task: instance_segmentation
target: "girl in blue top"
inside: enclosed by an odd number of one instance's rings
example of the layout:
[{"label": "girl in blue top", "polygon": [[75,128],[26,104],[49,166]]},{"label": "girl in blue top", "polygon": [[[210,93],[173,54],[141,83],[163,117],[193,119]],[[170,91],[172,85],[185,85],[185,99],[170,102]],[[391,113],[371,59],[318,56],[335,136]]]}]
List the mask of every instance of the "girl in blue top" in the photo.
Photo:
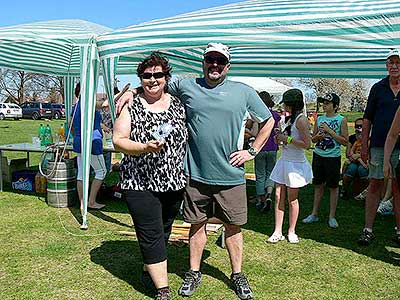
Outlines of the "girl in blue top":
[{"label": "girl in blue top", "polygon": [[315,144],[312,163],[314,191],[314,201],[313,210],[311,214],[303,220],[303,223],[311,223],[319,221],[318,215],[318,211],[324,191],[324,183],[330,189],[330,212],[328,221],[328,225],[332,228],[337,228],[338,224],[336,220],[336,210],[339,192],[340,171],[341,163],[341,145],[346,145],[348,141],[348,135],[347,120],[341,115],[337,113],[340,101],[340,99],[336,94],[332,93],[322,97],[318,97],[317,101],[321,103],[325,114],[317,118],[317,122],[314,125],[312,140]]}]

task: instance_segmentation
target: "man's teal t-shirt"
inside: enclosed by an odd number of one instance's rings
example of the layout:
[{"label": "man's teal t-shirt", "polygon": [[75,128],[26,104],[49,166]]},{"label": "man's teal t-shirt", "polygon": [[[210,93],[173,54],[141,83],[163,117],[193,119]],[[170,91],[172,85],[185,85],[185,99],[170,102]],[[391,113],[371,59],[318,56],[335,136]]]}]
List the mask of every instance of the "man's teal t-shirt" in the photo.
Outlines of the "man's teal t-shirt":
[{"label": "man's teal t-shirt", "polygon": [[248,114],[258,122],[262,122],[271,117],[271,113],[259,97],[254,89],[242,83],[226,80],[214,88],[209,87],[204,78],[184,78],[170,84],[168,92],[180,98],[186,106],[187,122],[189,137],[185,167],[186,174],[193,180],[212,185],[236,185],[245,183],[244,167],[233,167],[229,162],[231,153],[242,149],[245,125]]}]

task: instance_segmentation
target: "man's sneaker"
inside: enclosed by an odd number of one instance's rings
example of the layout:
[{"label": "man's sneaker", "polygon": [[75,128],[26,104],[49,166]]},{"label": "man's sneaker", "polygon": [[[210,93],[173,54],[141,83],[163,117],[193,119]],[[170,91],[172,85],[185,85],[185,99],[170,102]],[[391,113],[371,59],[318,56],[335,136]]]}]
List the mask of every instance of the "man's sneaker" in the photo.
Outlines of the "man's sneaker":
[{"label": "man's sneaker", "polygon": [[172,298],[172,294],[169,288],[167,286],[166,288],[162,288],[157,290],[157,293],[155,297],[155,300],[171,300]]},{"label": "man's sneaker", "polygon": [[184,281],[178,291],[179,296],[185,296],[187,297],[192,295],[197,287],[200,285],[202,276],[200,271],[197,272],[190,270],[189,271],[185,273]]},{"label": "man's sneaker", "polygon": [[142,283],[145,288],[146,289],[150,291],[156,291],[156,288],[152,279],[148,271],[142,271],[141,281]]},{"label": "man's sneaker", "polygon": [[391,201],[389,200],[385,200],[387,201],[381,201],[377,210],[377,212],[383,216],[389,215],[393,214],[393,205]]},{"label": "man's sneaker", "polygon": [[302,222],[306,224],[315,223],[313,222],[318,222],[319,220],[319,218],[318,217],[313,215],[309,215],[309,216],[303,219]]},{"label": "man's sneaker", "polygon": [[365,229],[364,228],[358,239],[358,244],[365,246],[369,246],[367,245],[371,244],[372,240],[375,239],[375,235],[371,232],[370,232]]},{"label": "man's sneaker", "polygon": [[235,292],[238,297],[243,300],[252,299],[254,298],[254,295],[250,287],[247,279],[243,273],[235,273],[237,274],[232,274],[230,279],[231,287]]},{"label": "man's sneaker", "polygon": [[339,226],[336,219],[334,218],[329,218],[328,223],[329,227],[332,228],[338,228]]},{"label": "man's sneaker", "polygon": [[258,211],[262,211],[263,210],[265,206],[265,202],[258,200],[256,204],[256,208]]}]

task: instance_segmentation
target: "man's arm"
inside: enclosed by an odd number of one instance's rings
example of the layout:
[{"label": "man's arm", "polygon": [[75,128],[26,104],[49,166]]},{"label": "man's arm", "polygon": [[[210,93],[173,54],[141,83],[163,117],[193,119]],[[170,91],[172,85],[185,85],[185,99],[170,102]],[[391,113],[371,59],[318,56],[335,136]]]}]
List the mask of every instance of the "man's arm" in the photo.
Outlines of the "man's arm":
[{"label": "man's arm", "polygon": [[361,159],[365,162],[367,162],[368,161],[369,145],[368,141],[369,139],[371,127],[371,121],[365,118],[363,119],[362,136],[362,142]]},{"label": "man's arm", "polygon": [[383,167],[384,175],[385,177],[389,178],[393,176],[393,171],[391,167],[390,161],[391,155],[392,153],[398,138],[400,131],[400,109],[398,109],[393,120],[392,124],[385,142],[384,151],[384,169]]},{"label": "man's arm", "polygon": [[[275,121],[272,116],[266,121],[266,122],[264,126],[262,128],[257,135],[255,140],[252,145],[253,147],[256,151],[258,153],[265,144],[269,137],[274,126],[275,122]],[[250,154],[248,150],[240,150],[235,152],[230,155],[230,163],[234,166],[239,166],[250,160],[254,159],[254,155]]]}]

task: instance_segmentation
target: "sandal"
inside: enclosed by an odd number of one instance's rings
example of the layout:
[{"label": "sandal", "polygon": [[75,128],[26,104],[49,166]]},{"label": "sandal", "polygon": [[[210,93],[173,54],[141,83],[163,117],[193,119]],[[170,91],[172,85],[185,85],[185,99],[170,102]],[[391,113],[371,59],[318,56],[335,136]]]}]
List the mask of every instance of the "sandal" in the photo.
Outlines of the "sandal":
[{"label": "sandal", "polygon": [[286,238],[282,235],[276,234],[275,233],[267,239],[267,242],[272,243],[277,243],[281,241],[284,241],[285,239]]},{"label": "sandal", "polygon": [[299,243],[299,239],[297,235],[298,234],[293,233],[289,233],[288,235],[288,239],[289,243]]}]

